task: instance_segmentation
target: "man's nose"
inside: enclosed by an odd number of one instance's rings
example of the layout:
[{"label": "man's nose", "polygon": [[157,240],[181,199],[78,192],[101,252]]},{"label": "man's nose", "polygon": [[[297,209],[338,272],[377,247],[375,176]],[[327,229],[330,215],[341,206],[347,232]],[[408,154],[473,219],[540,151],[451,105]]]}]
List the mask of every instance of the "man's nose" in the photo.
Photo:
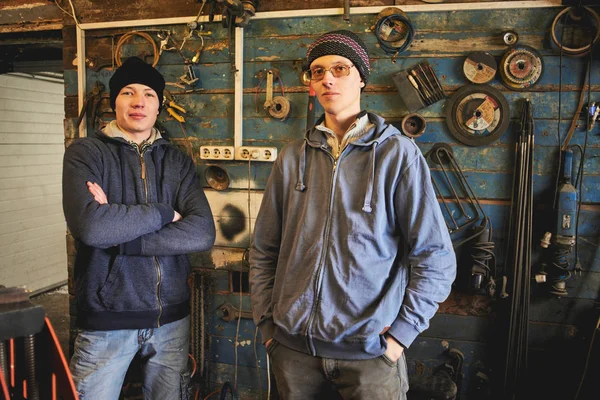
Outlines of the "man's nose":
[{"label": "man's nose", "polygon": [[145,98],[143,94],[134,94],[132,100],[132,106],[137,107],[143,107],[145,104]]},{"label": "man's nose", "polygon": [[333,74],[333,72],[329,69],[330,70],[325,70],[325,72],[322,80],[323,82],[323,84],[331,83],[336,79]]}]

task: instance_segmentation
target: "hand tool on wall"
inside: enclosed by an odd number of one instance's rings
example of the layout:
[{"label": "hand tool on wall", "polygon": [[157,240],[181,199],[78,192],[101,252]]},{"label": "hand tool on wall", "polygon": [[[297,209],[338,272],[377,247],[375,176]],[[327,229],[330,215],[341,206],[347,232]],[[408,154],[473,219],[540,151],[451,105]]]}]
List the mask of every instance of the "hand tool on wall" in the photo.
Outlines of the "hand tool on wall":
[{"label": "hand tool on wall", "polygon": [[446,97],[444,90],[429,61],[425,60],[408,69],[399,72],[393,76],[393,80],[400,95],[408,111],[412,113],[423,107],[431,105],[440,100]]},{"label": "hand tool on wall", "polygon": [[95,124],[96,115],[98,106],[100,102],[102,93],[106,87],[100,82],[96,81],[91,91],[87,94],[75,125],[76,129],[78,129],[87,111],[93,124]]},{"label": "hand tool on wall", "polygon": [[164,93],[164,98],[163,102],[169,115],[181,123],[185,122],[184,116],[179,113],[186,113],[186,110],[181,106],[177,104],[175,99],[169,91],[165,89],[163,93]]},{"label": "hand tool on wall", "polygon": [[[543,244],[548,248],[545,252],[545,260],[536,276],[536,281],[543,284],[547,279],[551,285],[550,293],[560,297],[567,296],[566,282],[571,276],[573,271],[578,272],[582,270],[577,261],[574,266],[568,258],[576,244],[577,236],[577,213],[579,205],[577,187],[571,182],[573,158],[573,151],[568,147],[562,154],[564,158],[562,175],[557,190],[555,209],[556,219],[553,232],[545,232]],[[550,246],[546,245],[550,236]]]},{"label": "hand tool on wall", "polygon": [[251,311],[247,311],[241,310],[235,307],[229,303],[227,303],[220,306],[219,308],[223,313],[222,319],[229,322],[239,319],[237,318],[252,319],[253,317]]},{"label": "hand tool on wall", "polygon": [[[266,100],[264,104],[264,109],[268,112],[271,117],[283,120],[286,119],[290,111],[290,103],[288,99],[284,97],[285,93],[283,83],[278,69],[272,68],[267,71],[266,76]],[[274,80],[278,81],[282,92],[281,96],[273,97],[273,90]]]}]

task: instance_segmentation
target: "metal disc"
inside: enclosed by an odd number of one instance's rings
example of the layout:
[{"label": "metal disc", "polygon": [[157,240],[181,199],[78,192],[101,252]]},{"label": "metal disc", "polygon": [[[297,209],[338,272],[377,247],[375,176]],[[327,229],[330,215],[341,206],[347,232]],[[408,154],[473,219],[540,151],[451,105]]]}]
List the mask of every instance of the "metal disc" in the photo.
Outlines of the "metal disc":
[{"label": "metal disc", "polygon": [[480,84],[487,83],[493,79],[497,70],[497,65],[496,61],[492,55],[488,53],[479,51],[470,54],[465,60],[463,67],[463,71],[467,79],[473,83]]},{"label": "metal disc", "polygon": [[517,45],[508,49],[501,59],[500,66],[500,74],[503,84],[509,89],[518,91],[522,90],[526,90],[536,84],[541,77],[543,69],[543,62],[541,57],[537,51],[531,47],[523,45]]},{"label": "metal disc", "polygon": [[471,146],[480,146],[489,144],[497,140],[507,129],[510,121],[509,106],[507,101],[502,93],[488,85],[465,85],[452,95],[446,105],[446,121],[450,131],[455,138],[462,143]]},{"label": "metal disc", "polygon": [[224,190],[228,188],[230,183],[230,179],[228,174],[226,170],[220,167],[216,166],[209,166],[205,171],[205,178],[209,186],[214,189],[220,191]]}]

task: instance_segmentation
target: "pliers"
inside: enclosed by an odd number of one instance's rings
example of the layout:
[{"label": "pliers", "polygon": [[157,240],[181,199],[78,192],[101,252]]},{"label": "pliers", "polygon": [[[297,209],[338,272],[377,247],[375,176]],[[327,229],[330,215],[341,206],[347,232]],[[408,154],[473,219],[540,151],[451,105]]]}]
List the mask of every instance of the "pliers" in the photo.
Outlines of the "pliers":
[{"label": "pliers", "polygon": [[180,113],[186,113],[186,110],[182,106],[178,105],[172,95],[169,91],[165,89],[164,92],[164,98],[163,105],[167,107],[166,109],[170,116],[171,116],[175,119],[181,123],[185,123],[184,116],[180,115]]}]

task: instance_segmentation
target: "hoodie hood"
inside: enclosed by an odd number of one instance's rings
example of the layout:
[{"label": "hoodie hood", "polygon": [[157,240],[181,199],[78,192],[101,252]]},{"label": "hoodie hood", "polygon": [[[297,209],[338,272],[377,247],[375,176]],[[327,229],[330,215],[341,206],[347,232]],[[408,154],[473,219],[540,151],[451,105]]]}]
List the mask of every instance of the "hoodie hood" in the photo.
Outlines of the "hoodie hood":
[{"label": "hoodie hood", "polygon": [[[112,120],[110,123],[100,130],[96,130],[96,136],[101,139],[111,138],[114,139],[120,139],[125,142],[130,144],[134,142],[121,130],[117,124],[116,120]],[[147,145],[151,145],[152,144],[160,139],[164,139],[157,128],[153,127],[150,134],[149,138],[142,142]]]},{"label": "hoodie hood", "polygon": [[[370,170],[367,178],[367,182],[362,209],[365,212],[369,213],[373,210],[371,203],[375,178],[376,152],[377,147],[391,136],[400,135],[398,129],[391,125],[387,124],[383,118],[375,114],[362,111],[356,117],[360,118],[366,114],[374,127],[356,140],[352,142],[349,146],[356,146],[371,147],[370,159],[369,160]],[[327,140],[322,131],[315,128],[324,121],[325,116],[323,114],[316,123],[314,127],[306,132],[299,159],[298,178],[296,185],[296,190],[301,191],[305,191],[304,175],[306,167],[306,156],[307,146],[315,148],[320,148],[325,151],[329,151],[329,147]]]}]

